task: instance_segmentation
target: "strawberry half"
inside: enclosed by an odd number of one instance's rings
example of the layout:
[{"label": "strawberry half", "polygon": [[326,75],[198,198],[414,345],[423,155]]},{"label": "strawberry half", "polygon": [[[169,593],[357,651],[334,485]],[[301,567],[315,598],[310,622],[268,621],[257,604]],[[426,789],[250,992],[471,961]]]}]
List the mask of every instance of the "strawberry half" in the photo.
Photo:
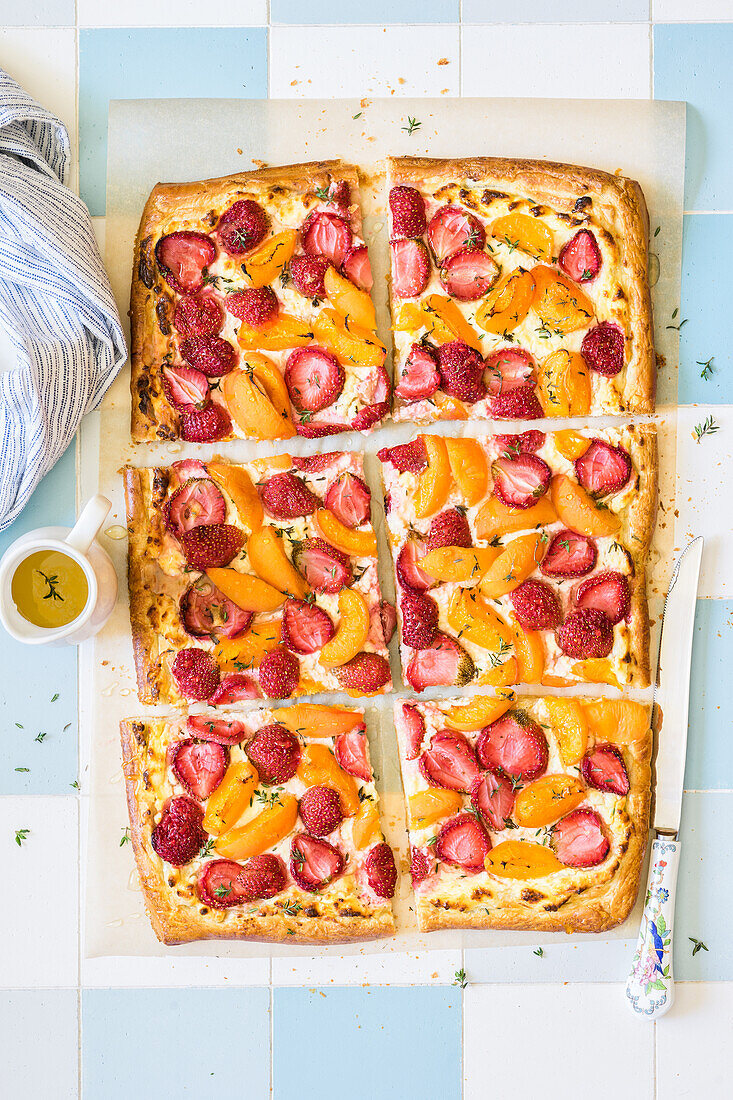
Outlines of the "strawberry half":
[{"label": "strawberry half", "polygon": [[214,909],[224,909],[242,904],[249,899],[246,890],[240,882],[241,864],[231,860],[218,859],[205,862],[197,886],[197,894],[203,904]]},{"label": "strawberry half", "polygon": [[475,301],[487,294],[499,274],[499,267],[492,257],[482,249],[471,246],[465,246],[448,258],[440,268],[440,281],[446,292],[459,301]]},{"label": "strawberry half", "polygon": [[300,412],[317,412],[331,405],[341,394],[345,381],[345,371],[336,358],[323,348],[312,345],[307,347],[296,348],[287,359],[284,376],[292,404]]},{"label": "strawberry half", "polygon": [[512,710],[483,729],[476,743],[476,751],[483,769],[498,770],[511,777],[528,782],[536,779],[546,771],[549,757],[548,743],[541,727],[523,710]]},{"label": "strawberry half", "polygon": [[393,294],[400,299],[413,298],[421,294],[426,288],[430,279],[431,268],[429,254],[426,246],[421,240],[402,239],[391,241],[392,287]]},{"label": "strawberry half", "polygon": [[424,441],[420,435],[409,443],[379,450],[377,455],[381,462],[391,464],[400,472],[421,473],[427,466],[427,453]]},{"label": "strawberry half", "polygon": [[231,673],[224,676],[211,698],[210,702],[215,706],[235,703],[261,697],[259,686],[251,677],[240,673]]},{"label": "strawberry half", "polygon": [[220,743],[212,741],[197,742],[191,738],[178,743],[171,751],[171,766],[175,775],[191,796],[200,801],[207,799],[219,785],[224,777],[228,760],[226,751]]},{"label": "strawberry half", "polygon": [[209,476],[208,471],[204,463],[195,459],[186,459],[171,463],[171,467],[175,472],[179,486],[184,484],[188,481],[201,478],[211,480]]},{"label": "strawberry half", "polygon": [[181,422],[180,437],[183,441],[202,443],[219,441],[232,434],[232,422],[228,412],[223,406],[216,404],[211,404],[201,410],[186,410],[182,412]]},{"label": "strawberry half", "polygon": [[428,649],[434,641],[437,631],[439,619],[439,612],[437,604],[430,596],[414,591],[405,591],[402,597],[400,606],[402,618],[402,640],[403,644],[417,650]]},{"label": "strawberry half", "polygon": [[226,295],[225,304],[227,311],[253,328],[260,328],[268,322],[274,320],[279,310],[279,302],[271,286],[261,287],[235,291]]},{"label": "strawberry half", "polygon": [[449,508],[438,514],[432,519],[425,540],[426,552],[449,546],[466,547],[472,547],[472,539],[470,527],[465,513],[457,508]]},{"label": "strawberry half", "polygon": [[207,378],[214,377],[220,377],[231,371],[236,366],[238,359],[238,353],[228,341],[218,336],[198,336],[183,340],[180,345],[180,353],[185,362],[203,373]]},{"label": "strawberry half", "polygon": [[163,811],[160,821],[152,830],[151,845],[160,858],[174,866],[182,866],[194,858],[206,842],[208,833],[203,829],[203,809],[190,798],[183,796],[171,799]]},{"label": "strawberry half", "polygon": [[342,588],[350,586],[352,579],[351,565],[347,555],[331,546],[321,538],[310,538],[294,545],[292,558],[293,563],[311,588],[317,591],[333,594],[340,592]]},{"label": "strawberry half", "polygon": [[544,412],[535,391],[535,387],[532,383],[517,388],[492,398],[490,411],[493,416],[499,419],[511,419],[532,420],[544,418]]},{"label": "strawberry half", "polygon": [[207,637],[217,641],[220,637],[233,638],[243,634],[251,624],[253,613],[240,608],[229,599],[205,577],[199,577],[186,590],[179,601],[179,612],[182,624],[187,633],[194,637]]},{"label": "strawberry half", "polygon": [[343,262],[342,269],[343,274],[353,282],[358,288],[370,292],[373,286],[373,279],[367,247],[363,245],[349,249]]},{"label": "strawberry half", "polygon": [[224,250],[231,255],[240,256],[253,249],[263,240],[269,228],[269,219],[263,208],[253,200],[242,200],[236,202],[221,215],[217,224],[217,234]]},{"label": "strawberry half", "polygon": [[493,437],[500,448],[511,456],[521,453],[535,453],[543,446],[546,440],[546,434],[537,430],[529,430],[520,434],[501,434]]},{"label": "strawberry half", "polygon": [[595,237],[588,229],[581,229],[564,245],[559,254],[558,265],[570,278],[579,283],[591,282],[597,277],[602,265],[602,257]]},{"label": "strawberry half", "polygon": [[394,895],[397,878],[397,874],[393,852],[386,842],[381,842],[370,849],[364,864],[364,868],[368,883],[371,888],[377,896],[386,899],[391,899]]},{"label": "strawberry half", "polygon": [[299,834],[293,838],[291,845],[290,870],[293,879],[301,889],[311,892],[317,892],[341,874],[344,866],[343,856],[339,849],[324,840],[304,834]]},{"label": "strawberry half", "polygon": [[351,246],[352,234],[348,222],[337,214],[322,211],[318,211],[309,215],[301,228],[301,237],[305,254],[325,257],[337,267],[341,266]]},{"label": "strawberry half", "polygon": [[369,488],[362,479],[348,471],[339,475],[330,485],[325,496],[325,507],[335,514],[342,524],[350,528],[356,528],[367,522],[370,517],[370,509],[371,493]]},{"label": "strawberry half", "polygon": [[585,452],[575,462],[575,471],[579,482],[593,497],[600,497],[617,492],[628,482],[632,471],[632,464],[630,456],[623,448],[613,446],[600,439],[593,439]]},{"label": "strawberry half", "polygon": [[491,842],[483,826],[473,813],[463,813],[442,824],[435,847],[435,853],[440,861],[459,868],[470,874],[478,873],[484,870],[484,859],[491,849]]},{"label": "strawberry half", "polygon": [[287,872],[283,860],[277,855],[266,853],[251,857],[241,869],[238,882],[243,892],[245,901],[250,902],[255,900],[272,898],[285,889],[287,885]]},{"label": "strawberry half", "polygon": [[421,343],[414,343],[406,361],[401,368],[398,384],[395,388],[395,394],[406,401],[424,400],[432,396],[440,386],[441,378],[437,365],[437,356],[433,349]]},{"label": "strawberry half", "polygon": [[245,735],[246,729],[243,723],[237,720],[213,719],[206,715],[189,715],[186,722],[186,731],[191,737],[202,740],[217,742],[223,745],[232,745],[239,744]]},{"label": "strawberry half", "polygon": [[222,524],[226,515],[226,504],[223,496],[217,485],[207,477],[195,477],[188,480],[172,494],[165,509],[165,526],[176,538],[180,538],[185,532],[201,524]]},{"label": "strawberry half", "polygon": [[394,634],[397,621],[397,616],[395,606],[388,601],[380,600],[378,608],[378,612],[382,634],[382,639],[385,646],[389,644]]},{"label": "strawberry half", "polygon": [[536,364],[530,353],[520,348],[502,348],[491,353],[486,359],[486,387],[489,396],[493,398],[510,393],[536,381]]},{"label": "strawberry half", "polygon": [[270,698],[277,699],[288,699],[296,692],[300,679],[300,666],[296,657],[282,645],[266,654],[259,664],[259,683],[264,694]]},{"label": "strawberry half", "polygon": [[438,366],[443,390],[449,395],[471,404],[478,402],[486,397],[486,389],[483,378],[485,364],[480,354],[461,341],[453,341],[441,345],[438,350]]},{"label": "strawberry half", "polygon": [[405,754],[407,760],[414,760],[419,756],[422,746],[426,731],[425,721],[421,713],[415,706],[408,704],[402,704],[402,725],[405,742]]},{"label": "strawberry half", "polygon": [[193,231],[176,231],[159,239],[155,248],[156,262],[163,277],[172,289],[180,294],[192,293],[203,286],[205,269],[213,263],[216,257],[216,246],[209,236]]},{"label": "strawberry half", "polygon": [[544,575],[560,579],[584,576],[594,568],[597,558],[597,548],[593,539],[565,528],[553,535],[539,569]]},{"label": "strawberry half", "polygon": [[290,730],[276,722],[258,730],[245,745],[245,751],[248,758],[257,770],[261,782],[270,785],[286,783],[295,776],[300,760],[301,752],[299,740]]},{"label": "strawberry half", "polygon": [[290,649],[301,654],[311,654],[319,650],[334,636],[334,626],[328,614],[315,604],[303,600],[290,599],[285,602],[282,623],[282,641]]},{"label": "strawberry half", "polygon": [[375,694],[391,682],[391,673],[388,661],[380,654],[362,651],[344,665],[333,670],[342,688],[367,695]]},{"label": "strawberry half", "polygon": [[493,831],[502,831],[507,828],[510,821],[515,799],[515,788],[510,779],[499,770],[483,772],[473,784],[470,791],[472,804]]},{"label": "strawberry half", "polygon": [[366,782],[372,781],[372,773],[368,756],[368,745],[364,726],[337,735],[334,744],[334,754],[339,765],[346,772]]},{"label": "strawberry half", "polygon": [[527,580],[518,586],[509,596],[517,619],[524,628],[531,630],[555,629],[562,620],[562,608],[557,593],[548,583],[536,580]]},{"label": "strawberry half", "polygon": [[583,338],[581,346],[581,355],[590,369],[606,377],[614,377],[623,369],[625,354],[625,336],[620,327],[613,323],[604,321],[587,332]]},{"label": "strawberry half", "polygon": [[399,184],[391,189],[389,195],[389,201],[392,223],[392,238],[417,238],[423,236],[426,230],[425,202],[417,189]]},{"label": "strawberry half", "polygon": [[428,239],[437,263],[440,264],[464,247],[483,249],[485,242],[485,231],[481,222],[472,214],[460,207],[447,205],[439,208],[431,219],[428,228]]},{"label": "strawberry half", "polygon": [[464,686],[475,676],[475,666],[469,654],[455,641],[439,631],[430,647],[416,652],[410,661],[405,673],[406,679],[416,691],[423,691],[426,687],[447,685],[456,686]]},{"label": "strawberry half", "polygon": [[557,857],[565,865],[576,867],[588,867],[597,865],[605,859],[610,846],[604,832],[602,818],[591,808],[578,808],[559,821],[551,830],[551,843]]},{"label": "strawberry half", "polygon": [[194,700],[207,701],[212,697],[220,681],[220,670],[212,655],[202,649],[189,647],[178,652],[171,666],[171,673],[182,695]]},{"label": "strawberry half", "polygon": [[302,255],[291,258],[289,266],[289,271],[293,285],[298,292],[310,299],[322,299],[326,297],[325,285],[324,281],[326,271],[331,264],[325,256],[307,255]]},{"label": "strawberry half", "polygon": [[399,584],[403,589],[418,591],[426,591],[434,587],[436,583],[433,578],[418,565],[418,561],[426,552],[425,545],[421,540],[410,538],[402,547],[396,560],[396,573]]},{"label": "strawberry half", "polygon": [[550,467],[538,455],[521,453],[514,457],[501,456],[492,463],[493,491],[502,503],[511,508],[528,508],[535,504],[548,490],[552,474]]},{"label": "strawberry half", "polygon": [[243,547],[245,540],[243,532],[237,527],[227,524],[203,524],[183,533],[179,539],[188,565],[193,569],[202,571],[212,567],[225,567],[232,561]]},{"label": "strawberry half", "polygon": [[578,660],[607,658],[613,647],[613,626],[603,611],[593,608],[580,608],[570,613],[556,633],[557,643],[562,652]]},{"label": "strawberry half", "polygon": [[324,452],[326,453],[316,454],[309,456],[292,456],[292,462],[297,470],[309,472],[319,472],[326,469],[337,461],[340,457],[340,452]]},{"label": "strawberry half", "polygon": [[167,366],[163,366],[163,390],[166,398],[171,405],[180,410],[190,411],[196,409],[202,409],[208,401],[210,390],[207,378],[202,371],[189,366]]},{"label": "strawberry half", "polygon": [[430,786],[468,793],[479,776],[479,768],[473,747],[466,737],[460,732],[444,729],[435,733],[428,748],[420,756],[419,769]]},{"label": "strawberry half", "polygon": [[276,519],[292,519],[312,515],[321,504],[320,500],[307,486],[303,480],[288,470],[271,477],[257,487],[264,509]]},{"label": "strawberry half", "polygon": [[613,625],[627,619],[630,611],[631,592],[627,578],[619,572],[608,570],[589,577],[578,586],[574,596],[575,606],[579,608],[594,608],[604,613]]},{"label": "strawberry half", "polygon": [[586,754],[581,762],[581,775],[588,786],[602,791],[616,794],[622,796],[628,794],[630,787],[629,779],[622,753],[617,746],[609,744],[601,744],[596,746]]},{"label": "strawberry half", "polygon": [[300,817],[306,829],[312,836],[321,837],[329,835],[341,824],[343,817],[339,794],[332,788],[324,786],[315,786],[307,789],[300,799],[299,808]]},{"label": "strawberry half", "polygon": [[176,305],[174,315],[174,326],[181,337],[191,337],[215,335],[221,330],[224,322],[224,311],[219,301],[210,294],[202,293],[181,296]]},{"label": "strawberry half", "polygon": [[417,887],[430,877],[435,871],[436,867],[435,857],[424,849],[412,846],[411,849],[411,861],[410,868],[413,888]]}]

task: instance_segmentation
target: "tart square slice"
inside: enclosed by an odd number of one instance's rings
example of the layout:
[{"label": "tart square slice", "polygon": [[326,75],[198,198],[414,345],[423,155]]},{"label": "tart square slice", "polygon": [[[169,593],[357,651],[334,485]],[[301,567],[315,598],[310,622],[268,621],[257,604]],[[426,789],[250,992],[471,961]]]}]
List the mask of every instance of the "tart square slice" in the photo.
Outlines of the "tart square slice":
[{"label": "tart square slice", "polygon": [[624,921],[636,899],[649,822],[652,738],[649,706],[626,700],[513,696],[505,698],[483,696],[395,703],[395,718],[407,810],[412,876],[419,927],[426,931],[442,928],[494,928],[578,932],[603,932]]},{"label": "tart square slice", "polygon": [[646,560],[655,518],[657,477],[656,434],[650,426],[633,427],[457,438],[423,435],[404,445],[381,450],[388,534],[396,571],[403,676],[417,692],[431,686],[477,684],[500,686],[516,683],[566,686],[582,682],[641,687],[649,685],[649,632],[646,590]]},{"label": "tart square slice", "polygon": [[369,258],[363,235],[357,168],[335,161],[260,170],[189,184],[158,184],[148,199],[137,235],[131,295],[132,351],[132,432],[134,440],[181,439],[198,443],[236,438],[287,439],[297,435],[316,437],[355,429],[368,432],[389,410],[390,388],[384,366],[385,348],[377,336]]},{"label": "tart square slice", "polygon": [[390,935],[394,930],[391,902],[397,881],[394,857],[383,837],[363,711],[301,704],[289,708],[252,710],[220,716],[204,714],[167,718],[130,718],[120,724],[132,843],[147,910],[156,936],[167,945],[205,939],[249,939],[291,942],[334,942]]},{"label": "tart square slice", "polygon": [[219,461],[182,460],[166,468],[128,468],[124,470],[128,520],[130,615],[140,701],[181,705],[194,700],[222,705],[257,697],[280,699],[323,691],[374,694],[390,690],[391,680],[384,628],[392,620],[381,599],[377,570],[377,543],[370,516],[370,491],[363,478],[362,457],[354,453],[336,452],[305,458],[280,457],[238,465]]},{"label": "tart square slice", "polygon": [[654,411],[655,365],[647,263],[648,217],[642,191],[635,181],[592,169],[549,162],[499,159],[439,160],[406,157],[388,161],[391,265],[391,296],[395,351],[394,419],[426,423],[441,419],[492,418],[523,419]]}]

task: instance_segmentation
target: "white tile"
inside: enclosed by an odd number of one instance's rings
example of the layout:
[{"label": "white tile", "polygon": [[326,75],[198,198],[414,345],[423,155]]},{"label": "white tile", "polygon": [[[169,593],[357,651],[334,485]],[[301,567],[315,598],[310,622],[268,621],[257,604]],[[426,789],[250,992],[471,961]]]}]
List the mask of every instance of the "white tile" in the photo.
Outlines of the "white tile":
[{"label": "white tile", "polygon": [[515,25],[464,26],[462,50],[463,96],[506,96],[568,98],[649,98],[651,88],[649,28],[644,24],[527,24]]},{"label": "white tile", "polygon": [[270,30],[270,97],[277,98],[359,97],[401,95],[424,96],[457,95],[459,82],[458,65],[458,26],[326,27],[275,27]]},{"label": "white tile", "polygon": [[172,948],[168,957],[108,957],[82,960],[81,984],[85,988],[114,988],[223,987],[260,986],[270,984],[270,959],[265,957],[254,959],[176,957]]},{"label": "white tile", "polygon": [[[703,535],[705,539],[699,594],[703,597],[733,598],[733,577],[730,566],[730,529],[733,512],[733,483],[730,477],[730,452],[733,435],[733,406],[718,405],[709,407],[699,406],[681,406],[678,411],[677,454],[677,491],[676,506],[678,515],[675,527],[675,546],[678,551],[694,536]],[[710,415],[719,429],[696,442],[694,430],[697,425],[703,425]]]},{"label": "white tile", "polygon": [[655,22],[704,22],[727,21],[733,20],[733,8],[730,0],[694,0],[693,5],[687,0],[652,0],[653,8],[653,18]]},{"label": "white tile", "polygon": [[104,257],[105,245],[106,218],[102,216],[92,217],[91,220],[93,229],[99,250],[102,257]]},{"label": "white tile", "polygon": [[514,1097],[520,1088],[523,1096],[541,1096],[543,1100],[565,1100],[574,1092],[585,1092],[595,1100],[615,1100],[620,1095],[632,1096],[634,1100],[651,1100],[654,1093],[654,1027],[637,1020],[627,1007],[621,983],[589,985],[468,985],[464,999],[464,1100],[486,1100],[486,1096]]},{"label": "white tile", "polygon": [[673,1007],[656,1025],[657,1060],[656,1067],[658,1100],[683,1100],[707,1096],[722,1097],[731,1093],[729,1060],[725,1051],[727,1040],[733,1030],[733,982],[710,983],[677,983]]},{"label": "white tile", "polygon": [[461,950],[437,950],[414,953],[396,952],[387,943],[381,952],[342,956],[324,956],[308,958],[273,958],[272,985],[287,986],[331,986],[374,984],[449,984],[453,982],[456,970],[461,967]]},{"label": "white tile", "polygon": [[[47,797],[43,796],[22,797],[6,796],[0,799],[0,865],[3,869],[7,903],[0,908],[0,943],[5,944],[0,969],[0,986],[7,988],[32,988],[76,985],[78,972],[78,853],[77,800],[72,796]],[[15,840],[16,830],[27,829],[28,835],[19,847]]]},{"label": "white tile", "polygon": [[207,0],[206,4],[198,0],[125,0],[124,4],[107,2],[102,4],[99,0],[76,0],[79,27],[203,27],[264,25],[267,21],[267,0],[237,0],[235,4],[228,0]]},{"label": "white tile", "polygon": [[0,998],[0,1032],[3,1036],[0,1091],[7,1100],[36,1100],[41,1097],[56,1100],[76,1100],[79,1094],[78,1069],[78,1014],[76,990],[16,990]]}]

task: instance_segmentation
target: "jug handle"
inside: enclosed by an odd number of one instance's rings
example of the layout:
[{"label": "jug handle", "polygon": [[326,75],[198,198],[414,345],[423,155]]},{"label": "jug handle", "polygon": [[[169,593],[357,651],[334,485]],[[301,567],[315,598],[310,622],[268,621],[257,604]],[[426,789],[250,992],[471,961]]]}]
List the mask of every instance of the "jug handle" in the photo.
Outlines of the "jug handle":
[{"label": "jug handle", "polygon": [[65,540],[68,545],[82,555],[86,554],[99,531],[111,508],[111,503],[105,496],[97,495],[89,500],[83,509],[73,528]]}]

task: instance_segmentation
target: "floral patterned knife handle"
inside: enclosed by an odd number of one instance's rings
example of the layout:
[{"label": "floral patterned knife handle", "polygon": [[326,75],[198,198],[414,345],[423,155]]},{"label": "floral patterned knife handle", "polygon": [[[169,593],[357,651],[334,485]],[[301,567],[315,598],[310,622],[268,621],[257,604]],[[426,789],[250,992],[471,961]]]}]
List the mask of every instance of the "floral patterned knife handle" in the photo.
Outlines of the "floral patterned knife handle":
[{"label": "floral patterned knife handle", "polygon": [[678,841],[658,836],[653,842],[648,883],[638,941],[626,987],[626,996],[634,1012],[651,1020],[659,1018],[668,1011],[674,1001],[674,982],[672,970],[672,954],[675,896],[681,845]]}]

